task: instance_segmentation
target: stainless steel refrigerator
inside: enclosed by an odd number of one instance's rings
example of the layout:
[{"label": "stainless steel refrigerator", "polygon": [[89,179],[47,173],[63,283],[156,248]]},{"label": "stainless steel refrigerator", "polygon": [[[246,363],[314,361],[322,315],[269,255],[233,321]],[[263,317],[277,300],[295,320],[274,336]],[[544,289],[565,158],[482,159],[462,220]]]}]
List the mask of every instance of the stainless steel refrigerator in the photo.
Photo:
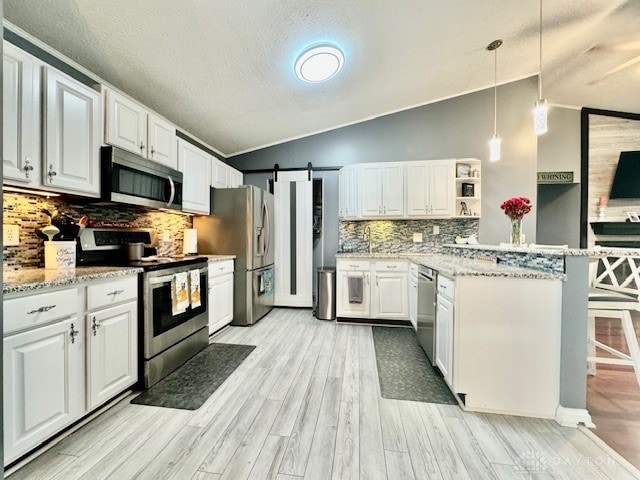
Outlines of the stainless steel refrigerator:
[{"label": "stainless steel refrigerator", "polygon": [[274,306],[274,260],[273,195],[255,186],[246,185],[231,189],[211,189],[211,215],[194,217],[194,226],[198,233],[198,254],[229,254],[236,255],[234,276],[234,312],[233,325],[251,325],[267,314]]}]

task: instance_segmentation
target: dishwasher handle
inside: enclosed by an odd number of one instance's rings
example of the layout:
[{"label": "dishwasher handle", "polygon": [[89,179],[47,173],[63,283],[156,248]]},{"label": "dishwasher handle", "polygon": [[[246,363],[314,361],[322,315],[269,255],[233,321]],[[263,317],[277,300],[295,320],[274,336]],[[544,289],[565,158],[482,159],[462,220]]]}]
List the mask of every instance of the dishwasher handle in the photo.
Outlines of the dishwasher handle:
[{"label": "dishwasher handle", "polygon": [[430,282],[435,282],[437,274],[434,272],[430,274],[430,273],[422,271],[419,271],[418,276],[421,278],[426,280]]}]

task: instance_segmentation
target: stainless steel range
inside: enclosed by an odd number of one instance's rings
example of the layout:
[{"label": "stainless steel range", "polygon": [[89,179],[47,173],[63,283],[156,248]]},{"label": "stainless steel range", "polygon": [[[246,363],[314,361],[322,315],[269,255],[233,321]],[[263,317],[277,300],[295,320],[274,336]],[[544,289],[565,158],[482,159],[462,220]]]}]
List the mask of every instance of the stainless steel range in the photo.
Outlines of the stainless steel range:
[{"label": "stainless steel range", "polygon": [[[159,257],[148,261],[128,261],[126,243],[143,242],[146,258],[155,254],[156,236],[152,230],[144,229],[86,228],[81,231],[78,241],[78,265],[124,265],[140,267],[145,271],[139,276],[139,323],[141,344],[139,350],[141,354],[139,361],[141,383],[148,388],[166,376],[208,345],[208,313],[207,309],[208,273],[208,266],[206,257],[187,257],[179,259]],[[189,305],[183,312],[174,315],[173,307],[172,285],[178,273],[198,271],[200,280],[200,306],[193,308]]]}]

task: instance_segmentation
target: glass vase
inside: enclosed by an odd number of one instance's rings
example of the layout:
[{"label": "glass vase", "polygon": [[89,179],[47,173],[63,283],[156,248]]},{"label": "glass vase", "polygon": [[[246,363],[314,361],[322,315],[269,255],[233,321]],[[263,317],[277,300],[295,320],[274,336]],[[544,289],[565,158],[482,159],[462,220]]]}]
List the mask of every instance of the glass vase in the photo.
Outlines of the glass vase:
[{"label": "glass vase", "polygon": [[518,218],[511,218],[511,245],[516,247],[521,246],[522,230],[522,219]]}]

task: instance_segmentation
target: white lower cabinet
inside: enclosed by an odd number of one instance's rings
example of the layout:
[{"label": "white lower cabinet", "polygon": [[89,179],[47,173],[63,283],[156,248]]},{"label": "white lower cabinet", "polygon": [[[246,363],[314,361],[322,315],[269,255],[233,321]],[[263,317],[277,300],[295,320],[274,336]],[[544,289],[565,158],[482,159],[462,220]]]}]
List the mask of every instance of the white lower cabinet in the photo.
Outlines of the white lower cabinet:
[{"label": "white lower cabinet", "polygon": [[[336,265],[336,313],[338,317],[357,318],[370,318],[370,276],[371,262],[368,260],[346,259],[338,259]],[[362,282],[362,302],[350,302],[349,287],[349,278],[360,279],[352,282]]]},{"label": "white lower cabinet", "polygon": [[95,408],[125,389],[136,383],[138,378],[137,355],[138,351],[137,318],[137,302],[130,302],[121,305],[96,311],[86,315],[87,349],[87,371],[88,405],[89,409]]},{"label": "white lower cabinet", "polygon": [[375,280],[374,290],[373,296],[375,303],[374,313],[376,317],[387,319],[405,319],[409,318],[409,303],[408,276],[406,272],[397,272],[377,271],[374,272]]},{"label": "white lower cabinet", "polygon": [[435,363],[443,375],[445,380],[451,388],[453,384],[452,379],[453,368],[454,314],[453,302],[442,295],[438,294],[437,299],[436,322],[436,344]]},{"label": "white lower cabinet", "polygon": [[[39,293],[7,295],[3,303],[4,317],[12,320],[4,323],[3,354],[4,387],[3,398],[4,432],[4,462],[6,466],[109,399],[136,383],[138,342],[137,329],[137,277],[132,276],[73,288],[43,290]],[[112,294],[101,295],[102,290]]]},{"label": "white lower cabinet", "polygon": [[[337,299],[336,312],[338,317],[405,320],[409,319],[409,295],[408,262],[404,260],[393,260],[377,261],[346,259],[337,259],[336,282]],[[350,302],[349,285],[349,278],[362,278],[362,302]]]},{"label": "white lower cabinet", "polygon": [[209,262],[209,284],[208,301],[209,323],[209,333],[210,335],[227,325],[233,320],[234,290],[233,286],[234,282],[234,264],[233,260],[218,262]]},{"label": "white lower cabinet", "polygon": [[5,463],[11,462],[55,433],[82,416],[85,411],[83,327],[75,316],[58,322],[6,337],[4,341],[3,367],[4,371],[4,459]]}]

